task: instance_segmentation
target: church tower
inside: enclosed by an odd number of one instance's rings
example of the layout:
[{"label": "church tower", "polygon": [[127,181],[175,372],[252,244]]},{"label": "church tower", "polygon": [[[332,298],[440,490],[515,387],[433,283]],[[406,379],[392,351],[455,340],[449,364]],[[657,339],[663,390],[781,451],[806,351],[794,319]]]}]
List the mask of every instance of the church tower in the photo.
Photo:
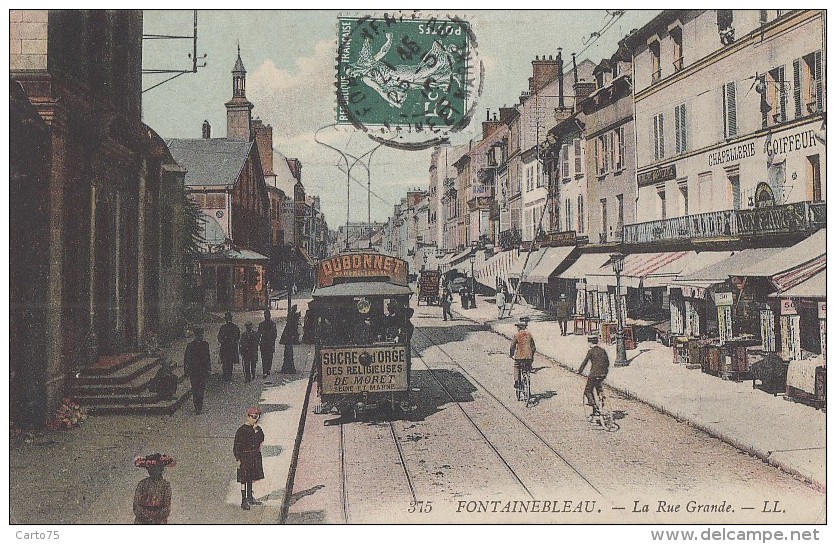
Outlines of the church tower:
[{"label": "church tower", "polygon": [[227,111],[227,139],[238,141],[250,141],[252,137],[252,110],[254,105],[248,101],[245,94],[246,72],[240,54],[240,44],[238,47],[238,56],[232,71],[233,79],[233,98],[225,104]]}]

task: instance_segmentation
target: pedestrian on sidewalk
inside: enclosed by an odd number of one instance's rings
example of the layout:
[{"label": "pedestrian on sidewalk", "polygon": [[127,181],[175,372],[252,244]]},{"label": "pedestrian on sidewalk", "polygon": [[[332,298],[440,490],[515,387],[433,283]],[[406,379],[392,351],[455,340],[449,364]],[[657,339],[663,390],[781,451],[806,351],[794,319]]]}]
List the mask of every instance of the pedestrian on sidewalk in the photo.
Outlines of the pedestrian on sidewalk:
[{"label": "pedestrian on sidewalk", "polygon": [[528,317],[523,317],[516,325],[518,330],[510,346],[510,355],[514,361],[514,389],[518,388],[520,380],[521,369],[531,370],[534,355],[536,352],[536,346],[532,333],[527,330],[528,322]]},{"label": "pedestrian on sidewalk", "polygon": [[258,325],[259,342],[259,346],[262,364],[263,378],[267,379],[271,372],[276,340],[278,335],[277,331],[277,327],[275,323],[271,318],[271,314],[269,310],[264,310],[264,320]]},{"label": "pedestrian on sidewalk", "polygon": [[506,308],[506,295],[503,288],[496,291],[496,301],[498,312],[498,319],[503,319]]},{"label": "pedestrian on sidewalk", "polygon": [[167,524],[171,506],[171,484],[163,478],[163,473],[166,466],[175,466],[176,462],[172,457],[159,453],[135,457],[134,466],[147,469],[149,476],[138,483],[135,492],[133,503],[133,512],[135,516],[134,524]]},{"label": "pedestrian on sidewalk", "polygon": [[297,309],[297,305],[293,305],[288,312],[287,320],[280,339],[280,344],[284,345],[284,354],[283,365],[281,369],[281,373],[295,374],[296,372],[294,361],[293,345],[299,343],[299,327],[301,315]]},{"label": "pedestrian on sidewalk", "polygon": [[449,289],[446,287],[442,290],[441,301],[443,320],[447,321],[448,314],[451,320],[454,318],[451,311],[452,295]]},{"label": "pedestrian on sidewalk", "polygon": [[234,440],[233,453],[237,462],[237,481],[241,483],[242,509],[249,510],[252,505],[263,505],[261,501],[256,500],[253,495],[252,482],[264,478],[261,449],[261,445],[264,441],[264,434],[261,427],[257,425],[262,413],[258,407],[252,407],[247,410],[246,422],[237,429]]},{"label": "pedestrian on sidewalk", "polygon": [[161,367],[149,383],[149,391],[157,394],[157,401],[171,400],[175,396],[178,385],[178,381],[177,377],[173,372],[174,362],[168,359],[164,358],[160,360]]},{"label": "pedestrian on sidewalk", "polygon": [[599,415],[599,407],[593,395],[593,390],[597,391],[599,398],[603,392],[602,384],[607,375],[610,362],[606,351],[598,345],[598,335],[590,335],[588,339],[590,346],[586,356],[578,369],[578,374],[581,374],[588,363],[591,363],[590,369],[586,385],[584,391],[584,395],[588,403],[593,409],[593,415]]},{"label": "pedestrian on sidewalk", "polygon": [[240,339],[240,353],[242,358],[245,381],[249,382],[254,379],[258,359],[259,341],[259,336],[257,332],[253,330],[253,324],[250,320],[245,323],[245,330]]},{"label": "pedestrian on sidewalk", "polygon": [[192,390],[195,414],[202,414],[206,385],[211,369],[211,362],[208,342],[203,339],[204,332],[202,328],[196,328],[193,330],[195,337],[186,347],[184,358],[184,373],[189,377]]},{"label": "pedestrian on sidewalk", "polygon": [[222,379],[227,382],[231,381],[234,366],[238,363],[239,357],[239,342],[241,333],[239,327],[232,321],[233,317],[230,312],[225,312],[225,322],[220,328],[218,335],[218,339],[220,346],[220,356],[223,372]]},{"label": "pedestrian on sidewalk", "polygon": [[563,336],[567,335],[567,329],[568,321],[571,315],[571,308],[566,298],[566,294],[561,294],[560,299],[556,306],[556,317],[559,323],[562,337]]}]

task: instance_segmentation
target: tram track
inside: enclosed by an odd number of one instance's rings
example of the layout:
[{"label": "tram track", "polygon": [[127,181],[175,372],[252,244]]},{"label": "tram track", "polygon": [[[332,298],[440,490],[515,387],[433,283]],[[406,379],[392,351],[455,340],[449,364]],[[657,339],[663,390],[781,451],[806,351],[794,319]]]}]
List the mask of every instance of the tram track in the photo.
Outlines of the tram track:
[{"label": "tram track", "polygon": [[[451,356],[445,349],[428,334],[419,328],[414,329],[428,340],[431,345],[436,348],[449,360],[451,365],[457,368],[468,380],[491,398],[519,423],[544,446],[551,452],[584,483],[601,497],[605,495],[541,434],[523,419],[503,401],[495,395]],[[433,369],[420,354],[413,343],[412,351],[426,368],[432,378],[458,407],[485,441],[532,499],[536,498],[517,473],[484,432],[463,407],[461,402],[457,401],[437,376]]]}]

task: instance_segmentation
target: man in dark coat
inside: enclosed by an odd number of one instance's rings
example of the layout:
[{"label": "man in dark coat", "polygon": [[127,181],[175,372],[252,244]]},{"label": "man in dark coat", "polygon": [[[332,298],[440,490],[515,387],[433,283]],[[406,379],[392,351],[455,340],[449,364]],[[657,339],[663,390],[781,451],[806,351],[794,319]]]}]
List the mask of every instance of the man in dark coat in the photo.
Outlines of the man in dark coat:
[{"label": "man in dark coat", "polygon": [[245,330],[240,339],[240,352],[243,363],[244,376],[247,383],[254,379],[257,364],[259,345],[259,334],[253,330],[253,323],[249,321],[245,325]]},{"label": "man in dark coat", "polygon": [[218,339],[220,346],[220,355],[223,371],[223,380],[229,382],[232,378],[233,366],[238,363],[239,353],[240,328],[232,322],[232,314],[226,311],[225,318],[226,322],[221,326],[218,335]]},{"label": "man in dark coat", "polygon": [[571,313],[571,309],[565,294],[561,294],[560,299],[556,306],[556,317],[560,325],[561,335],[567,335],[567,324]]},{"label": "man in dark coat", "polygon": [[271,315],[269,310],[264,310],[264,320],[258,325],[259,343],[262,364],[263,378],[267,378],[271,372],[273,358],[275,349],[275,345],[278,335],[276,323],[271,319]]},{"label": "man in dark coat", "polygon": [[264,441],[264,434],[261,428],[257,424],[262,413],[258,407],[247,409],[247,421],[237,429],[234,440],[233,453],[238,464],[237,473],[237,480],[241,485],[241,493],[242,497],[241,508],[247,510],[253,505],[260,505],[264,503],[255,499],[253,495],[252,482],[264,478],[262,461],[261,446]]},{"label": "man in dark coat", "polygon": [[578,373],[581,374],[588,363],[591,363],[587,381],[584,391],[584,395],[588,402],[593,408],[593,414],[598,415],[599,411],[599,407],[593,395],[593,390],[597,391],[599,398],[603,392],[602,384],[607,375],[610,362],[607,354],[604,349],[598,345],[598,339],[597,335],[591,335],[587,338],[590,344],[590,348],[579,368]]},{"label": "man in dark coat", "polygon": [[195,338],[186,347],[184,358],[184,368],[185,374],[189,377],[193,394],[193,398],[195,414],[202,413],[206,385],[211,369],[211,362],[208,342],[203,339],[203,328],[195,328],[194,331]]},{"label": "man in dark coat", "polygon": [[293,345],[299,343],[299,327],[301,316],[297,309],[297,305],[293,305],[289,310],[286,323],[280,339],[280,344],[284,345],[284,356],[283,365],[281,369],[281,373],[290,373],[295,374],[296,372],[294,361]]},{"label": "man in dark coat", "polygon": [[454,318],[451,311],[452,295],[449,289],[446,286],[442,291],[440,304],[442,308],[443,321],[447,321],[448,314],[451,320]]}]

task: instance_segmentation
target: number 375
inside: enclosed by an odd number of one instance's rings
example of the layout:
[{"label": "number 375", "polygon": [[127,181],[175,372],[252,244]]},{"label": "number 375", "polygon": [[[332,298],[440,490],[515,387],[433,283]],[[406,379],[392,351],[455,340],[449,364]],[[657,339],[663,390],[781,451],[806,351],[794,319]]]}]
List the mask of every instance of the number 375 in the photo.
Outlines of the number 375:
[{"label": "number 375", "polygon": [[430,513],[432,510],[432,501],[429,500],[425,501],[415,501],[411,502],[407,513]]}]

